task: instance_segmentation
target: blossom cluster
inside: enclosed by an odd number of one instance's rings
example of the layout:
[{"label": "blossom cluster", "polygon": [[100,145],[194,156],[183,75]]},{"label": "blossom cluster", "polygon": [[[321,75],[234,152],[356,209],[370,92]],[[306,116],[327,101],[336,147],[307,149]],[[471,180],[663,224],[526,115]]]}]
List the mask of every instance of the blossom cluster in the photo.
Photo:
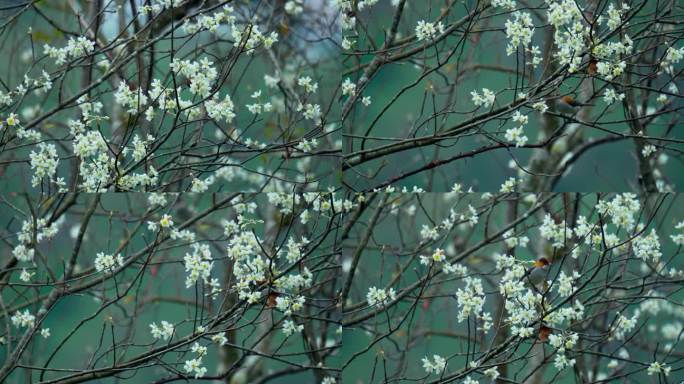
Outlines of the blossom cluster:
[{"label": "blossom cluster", "polygon": [[69,38],[65,47],[61,48],[56,48],[46,44],[44,46],[44,50],[46,55],[54,60],[57,65],[61,65],[66,63],[67,59],[74,59],[82,57],[93,52],[95,47],[95,42],[83,36],[76,38]]},{"label": "blossom cluster", "polygon": [[22,222],[21,230],[16,234],[19,244],[14,247],[12,251],[13,256],[19,261],[24,262],[32,262],[35,255],[35,247],[44,240],[51,240],[58,232],[62,221],[55,221],[48,225],[48,220],[45,218],[40,218],[35,221],[28,219]]}]

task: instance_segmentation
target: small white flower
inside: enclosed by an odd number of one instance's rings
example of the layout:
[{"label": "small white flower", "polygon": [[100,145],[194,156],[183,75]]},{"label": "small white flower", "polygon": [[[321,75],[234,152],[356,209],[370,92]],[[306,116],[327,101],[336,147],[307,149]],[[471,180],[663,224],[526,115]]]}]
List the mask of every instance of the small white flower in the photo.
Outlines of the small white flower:
[{"label": "small white flower", "polygon": [[541,113],[545,113],[548,109],[548,107],[545,101],[542,101],[532,104],[532,108]]},{"label": "small white flower", "polygon": [[166,195],[163,193],[150,193],[148,194],[147,195],[148,203],[153,206],[162,206],[166,204],[167,202]]},{"label": "small white flower", "polygon": [[654,145],[650,144],[646,145],[645,145],[642,150],[642,156],[645,158],[649,157],[651,155],[657,151],[657,149]]},{"label": "small white flower", "polygon": [[191,347],[191,352],[198,354],[199,356],[203,356],[207,354],[207,348],[206,346],[202,346],[197,342],[195,342]]},{"label": "small white flower", "polygon": [[20,274],[20,280],[24,282],[29,282],[31,279],[35,274],[35,272],[30,272],[23,268],[21,273]]},{"label": "small white flower", "polygon": [[290,336],[295,333],[298,333],[303,331],[304,327],[302,324],[298,325],[293,321],[289,320],[285,320],[283,323],[283,332],[286,336]]},{"label": "small white flower", "polygon": [[33,327],[35,320],[35,316],[30,313],[28,309],[23,312],[17,311],[11,318],[12,324],[16,327]]},{"label": "small white flower", "polygon": [[617,101],[621,101],[625,99],[625,95],[624,93],[618,94],[616,92],[613,88],[607,88],[604,93],[603,98],[606,103],[606,104],[610,105]]},{"label": "small white flower", "polygon": [[198,178],[193,178],[191,186],[190,191],[196,193],[205,193],[214,182],[215,180],[214,176],[210,176],[203,180]]},{"label": "small white flower", "polygon": [[445,30],[444,26],[441,21],[436,24],[422,20],[419,20],[415,28],[415,32],[416,36],[419,41],[432,39],[436,38],[440,34],[444,34]]},{"label": "small white flower", "polygon": [[486,108],[490,108],[494,104],[496,95],[490,90],[486,88],[482,88],[482,96],[476,91],[471,91],[472,100],[475,105],[479,107],[482,106]]},{"label": "small white flower", "polygon": [[226,336],[225,337],[225,332],[221,332],[212,336],[211,339],[212,341],[221,346],[223,346],[227,344],[228,342],[228,340]]},{"label": "small white flower", "polygon": [[619,315],[612,329],[613,333],[611,339],[619,340],[623,340],[628,333],[632,331],[635,327],[637,323],[638,318],[638,314],[635,314],[633,317],[629,318],[623,315]]},{"label": "small white flower", "polygon": [[98,272],[111,272],[118,267],[122,267],[124,264],[123,257],[119,254],[115,256],[111,255],[104,254],[103,252],[99,252],[96,256],[95,263],[95,267]]},{"label": "small white flower", "polygon": [[678,245],[684,245],[684,221],[682,221],[675,225],[675,228],[679,233],[670,236],[673,242]]},{"label": "small white flower", "polygon": [[303,307],[306,301],[305,297],[300,295],[295,297],[285,297],[281,296],[276,298],[276,308],[284,313],[285,316],[289,316],[293,314],[292,313],[300,311]]},{"label": "small white flower", "polygon": [[173,334],[174,330],[173,325],[169,322],[165,321],[161,321],[160,325],[158,327],[156,323],[152,323],[149,325],[152,336],[156,339],[160,339],[167,340],[171,338]]},{"label": "small white flower", "polygon": [[163,228],[168,228],[173,226],[175,224],[174,223],[171,216],[167,214],[164,214],[160,220],[159,222],[159,226],[160,226]]},{"label": "small white flower", "polygon": [[528,137],[523,134],[523,125],[518,127],[512,128],[507,129],[505,135],[506,140],[511,141],[509,142],[514,142],[516,147],[521,147],[525,145],[528,141]]},{"label": "small white flower", "polygon": [[529,118],[528,116],[521,113],[519,112],[521,111],[516,110],[512,116],[512,120],[517,123],[521,125],[525,125],[529,122]]},{"label": "small white flower", "polygon": [[314,82],[311,77],[307,76],[305,77],[301,77],[297,80],[297,84],[304,89],[306,93],[315,93],[318,88],[318,83]]},{"label": "small white flower", "polygon": [[346,36],[344,37],[343,38],[341,44],[343,49],[346,50],[351,50],[355,42],[351,40],[349,40]]},{"label": "small white flower", "polygon": [[16,114],[11,112],[6,120],[7,125],[11,127],[19,124],[19,120]]},{"label": "small white flower", "polygon": [[648,375],[650,376],[654,374],[657,374],[662,373],[666,376],[669,376],[670,370],[671,372],[671,367],[668,366],[664,364],[662,364],[658,362],[654,362],[652,363],[651,363],[647,370]]},{"label": "small white flower", "polygon": [[199,357],[191,360],[186,360],[184,366],[184,370],[189,374],[194,372],[195,379],[202,377],[206,374],[208,368],[202,366],[202,359],[203,358]]},{"label": "small white flower", "polygon": [[495,381],[500,375],[500,374],[497,367],[493,367],[483,371],[484,375],[491,379],[493,381]]},{"label": "small white flower", "polygon": [[367,295],[367,301],[370,306],[373,306],[377,304],[387,304],[391,302],[396,300],[396,294],[395,289],[391,288],[387,291],[373,286],[369,288]]},{"label": "small white flower", "polygon": [[564,348],[560,348],[554,359],[554,365],[559,371],[562,370],[567,367],[571,367],[575,365],[576,361],[575,359],[568,359],[564,352]]},{"label": "small white flower", "polygon": [[511,177],[510,176],[501,186],[499,192],[504,193],[510,193],[515,191],[515,187],[518,183],[518,182],[515,178]]},{"label": "small white flower", "polygon": [[351,96],[355,94],[356,90],[356,84],[352,82],[350,78],[346,78],[342,84],[342,94],[346,96]]},{"label": "small white flower", "polygon": [[301,151],[306,153],[310,153],[314,151],[314,149],[318,146],[318,142],[316,138],[310,139],[312,140],[306,140],[308,139],[304,138],[294,147],[297,149]]},{"label": "small white flower", "polygon": [[427,357],[422,358],[423,367],[428,374],[434,373],[435,374],[441,374],[445,369],[447,364],[446,359],[440,356],[435,354],[432,361]]},{"label": "small white flower", "polygon": [[437,248],[434,253],[433,252],[432,258],[434,262],[442,262],[446,260],[446,256],[444,250]]}]

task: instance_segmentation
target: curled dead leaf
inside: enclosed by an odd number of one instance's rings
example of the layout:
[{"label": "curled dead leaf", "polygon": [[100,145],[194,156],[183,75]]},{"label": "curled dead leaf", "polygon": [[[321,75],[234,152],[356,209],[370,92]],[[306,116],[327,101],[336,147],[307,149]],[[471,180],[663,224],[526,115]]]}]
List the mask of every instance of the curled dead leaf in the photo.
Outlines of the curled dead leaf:
[{"label": "curled dead leaf", "polygon": [[540,325],[538,336],[538,340],[543,343],[549,342],[548,341],[549,337],[552,331],[551,328],[547,327],[544,325]]}]

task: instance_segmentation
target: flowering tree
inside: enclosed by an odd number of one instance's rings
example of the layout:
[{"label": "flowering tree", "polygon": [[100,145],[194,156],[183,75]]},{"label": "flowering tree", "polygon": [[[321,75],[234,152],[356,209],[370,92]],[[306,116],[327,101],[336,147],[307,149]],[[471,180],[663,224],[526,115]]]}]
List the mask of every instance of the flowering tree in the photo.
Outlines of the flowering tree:
[{"label": "flowering tree", "polygon": [[591,382],[681,377],[684,313],[682,307],[684,223],[679,195],[618,195],[416,194],[384,192],[346,196],[328,193],[282,194],[140,194],[68,195],[40,200],[6,196],[2,205],[6,260],[2,270],[3,350],[2,380],[53,383],[99,382],[108,378],[145,382],[166,382],[191,379],[236,382],[367,382],[404,381],[485,383],[490,381],[538,383],[564,379]]},{"label": "flowering tree", "polygon": [[[335,42],[335,9],[315,1],[305,6],[296,0],[280,6],[252,4],[248,2],[164,0],[142,1],[66,1],[32,2],[8,7],[2,30],[3,40],[17,42],[3,48],[5,77],[0,92],[0,110],[2,114],[0,160],[4,176],[19,179],[23,186],[46,192],[84,191],[89,192],[170,190],[174,191],[245,190],[277,189],[283,185],[308,189],[323,189],[329,184],[338,151],[335,136],[335,78],[325,75],[339,66]],[[20,31],[22,39],[13,37]]]},{"label": "flowering tree", "polygon": [[273,381],[283,376],[310,372],[320,381],[340,371],[327,362],[342,338],[334,282],[339,272],[338,240],[332,235],[339,230],[342,215],[351,208],[351,202],[336,200],[329,194],[311,193],[303,196],[285,195],[212,195],[196,194],[172,195],[63,195],[61,199],[28,202],[20,198],[5,200],[2,209],[14,244],[2,254],[14,254],[3,266],[2,305],[3,315],[1,381],[28,379],[38,382],[97,382],[109,378],[164,382],[180,379],[227,379],[233,382]]},{"label": "flowering tree", "polygon": [[679,196],[653,195],[643,200],[632,194],[605,195],[589,194],[536,195],[443,193],[439,194],[381,194],[365,196],[366,214],[353,219],[349,256],[341,266],[352,288],[342,292],[343,306],[343,377],[366,382],[388,382],[529,383],[574,382],[594,383],[651,380],[656,383],[683,376],[681,339],[684,333],[681,291],[684,274],[681,253],[684,224],[677,217]]},{"label": "flowering tree", "polygon": [[[416,185],[432,191],[448,191],[455,181],[491,191],[512,176],[517,191],[578,190],[669,191],[684,183],[675,171],[683,142],[676,128],[681,110],[679,82],[684,54],[677,1],[542,0],[529,2],[476,0],[436,2],[321,0],[258,1],[124,0],[61,1],[19,3],[3,9],[3,80],[0,84],[0,167],[4,176],[21,181],[22,188],[48,192],[281,190],[349,187],[360,191],[392,185]],[[490,175],[474,171],[472,165],[488,165]]]},{"label": "flowering tree", "polygon": [[52,0],[0,1],[0,337],[0,381],[62,384],[87,382],[364,383],[384,382],[537,383],[670,382],[684,377],[684,257],[684,206],[675,191],[682,187],[680,121],[684,7],[676,0],[611,1],[607,0]]},{"label": "flowering tree", "polygon": [[[605,190],[662,191],[674,189],[684,181],[675,175],[679,165],[667,161],[670,156],[680,157],[683,137],[677,132],[681,107],[681,61],[684,55],[680,22],[682,10],[677,1],[540,0],[536,1],[493,0],[451,1],[364,1],[350,6],[342,24],[346,66],[342,93],[349,96],[342,111],[345,124],[343,137],[345,181],[359,191],[391,185],[418,185],[433,191],[448,191],[454,181],[491,190],[512,175],[520,191],[577,190]],[[478,171],[478,166],[487,167],[490,178]]]}]

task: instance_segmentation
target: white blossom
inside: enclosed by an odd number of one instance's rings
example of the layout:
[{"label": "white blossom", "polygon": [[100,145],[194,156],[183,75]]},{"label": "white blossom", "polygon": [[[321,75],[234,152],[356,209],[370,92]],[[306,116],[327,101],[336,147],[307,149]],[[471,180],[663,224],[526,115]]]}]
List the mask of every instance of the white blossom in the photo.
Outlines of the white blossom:
[{"label": "white blossom", "polygon": [[440,356],[435,354],[431,361],[427,356],[422,358],[423,367],[428,374],[441,374],[446,368],[447,362],[444,358]]},{"label": "white blossom", "polygon": [[495,98],[495,93],[486,88],[482,88],[482,96],[476,91],[471,91],[472,100],[475,105],[479,107],[482,106],[486,108],[490,108],[494,104]]},{"label": "white blossom", "polygon": [[153,338],[167,340],[171,338],[174,332],[174,325],[166,321],[161,321],[159,326],[154,322],[149,325],[151,334],[152,334]]},{"label": "white blossom", "polygon": [[374,287],[370,287],[366,297],[367,301],[370,306],[374,306],[377,304],[387,304],[391,302],[396,300],[396,293],[393,287],[388,290],[382,289],[372,286]]},{"label": "white blossom", "polygon": [[609,105],[612,104],[617,101],[621,101],[625,99],[625,94],[623,93],[617,94],[617,92],[612,88],[607,88],[604,92],[603,98],[605,102]]},{"label": "white blossom", "polygon": [[54,144],[40,143],[38,145],[38,152],[32,151],[29,155],[31,168],[34,172],[31,181],[33,187],[38,186],[44,178],[51,180],[56,174],[59,161],[56,148]]},{"label": "white blossom", "polygon": [[444,26],[441,21],[437,23],[427,22],[423,20],[419,20],[415,28],[416,37],[419,41],[426,40],[434,39],[439,35],[445,32]]},{"label": "white blossom", "polygon": [[118,267],[122,267],[124,263],[123,258],[120,254],[115,256],[106,254],[102,252],[96,254],[96,258],[94,263],[95,267],[98,272],[112,272]]},{"label": "white blossom", "polygon": [[513,18],[506,21],[505,26],[505,31],[509,41],[506,49],[507,55],[510,55],[516,51],[517,47],[521,45],[525,48],[529,46],[532,40],[534,29],[531,16],[529,13],[516,11],[512,14]]},{"label": "white blossom", "polygon": [[16,327],[33,327],[35,320],[35,316],[30,313],[28,309],[23,312],[17,311],[11,318],[12,324]]},{"label": "white blossom", "polygon": [[671,367],[666,365],[659,362],[653,361],[655,362],[651,363],[647,369],[647,372],[649,376],[656,374],[664,373],[662,374],[665,376],[669,376],[671,369]]},{"label": "white blossom", "polygon": [[285,320],[283,323],[283,332],[286,336],[290,336],[295,333],[298,333],[303,331],[304,327],[302,324],[298,325],[293,321],[289,320]]}]

